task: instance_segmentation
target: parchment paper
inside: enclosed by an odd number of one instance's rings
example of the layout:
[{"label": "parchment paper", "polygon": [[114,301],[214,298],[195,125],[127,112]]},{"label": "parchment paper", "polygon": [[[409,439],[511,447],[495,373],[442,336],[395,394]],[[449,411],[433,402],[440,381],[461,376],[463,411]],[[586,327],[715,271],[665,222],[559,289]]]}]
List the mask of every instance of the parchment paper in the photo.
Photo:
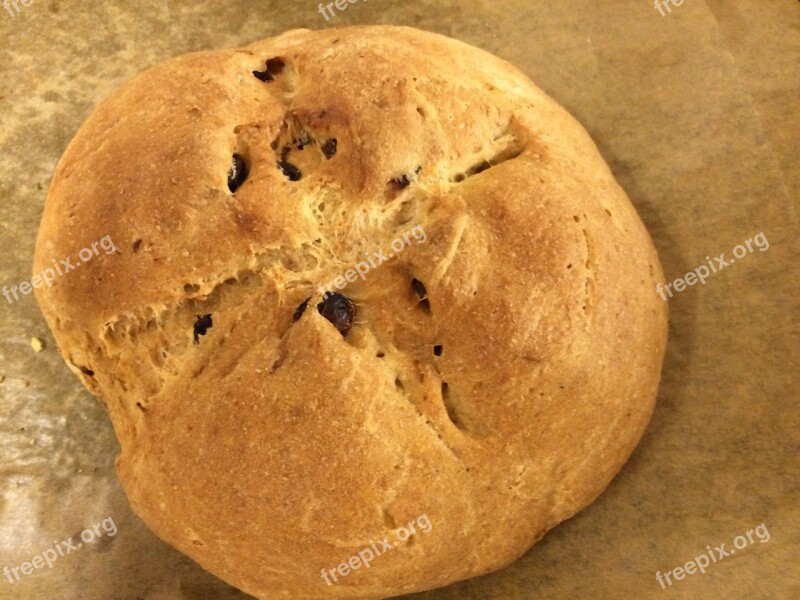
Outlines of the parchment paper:
[{"label": "parchment paper", "polygon": [[[296,27],[384,23],[411,25],[457,37],[510,60],[574,114],[591,133],[652,234],[670,282],[763,231],[770,248],[751,252],[706,280],[680,292],[671,300],[670,339],[654,420],[631,460],[596,503],[555,529],[520,560],[501,572],[415,596],[418,600],[499,599],[800,598],[798,349],[800,332],[797,273],[800,130],[800,3],[789,0],[687,0],[662,16],[650,0],[476,1],[421,1],[359,0],[327,23],[312,0],[288,2],[202,1],[111,2],[34,0],[29,6],[0,10],[0,258],[0,285],[11,286],[29,278],[35,235],[52,172],[69,139],[99,100],[140,70],[184,52],[245,44]],[[246,599],[160,541],[132,514],[113,470],[118,446],[104,411],[64,366],[31,295],[10,304],[0,296],[0,508],[0,568],[16,566],[107,519],[114,521],[114,536],[101,529],[97,539],[12,583],[0,573],[0,599],[163,600]],[[721,544],[732,549],[735,539],[762,524],[769,533],[708,567],[662,588],[656,577]],[[34,335],[45,343],[39,354],[30,345]]]}]

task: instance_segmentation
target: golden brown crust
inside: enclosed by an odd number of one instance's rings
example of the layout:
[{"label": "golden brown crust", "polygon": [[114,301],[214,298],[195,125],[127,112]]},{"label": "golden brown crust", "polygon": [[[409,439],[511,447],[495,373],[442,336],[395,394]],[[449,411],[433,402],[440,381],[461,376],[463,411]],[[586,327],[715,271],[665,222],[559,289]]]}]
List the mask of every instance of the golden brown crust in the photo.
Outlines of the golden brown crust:
[{"label": "golden brown crust", "polygon": [[[597,497],[629,456],[649,420],[657,388],[666,335],[666,306],[653,290],[663,275],[651,241],[633,208],[581,126],[509,64],[458,41],[408,28],[370,27],[315,32],[298,30],[240,49],[181,56],[141,74],[100,105],[80,130],[57,166],[36,248],[35,272],[108,234],[119,252],[97,257],[36,294],[67,362],[109,409],[121,444],[118,471],[134,508],[158,535],[240,589],[263,598],[379,598],[431,588],[500,568],[520,556],[549,529]],[[316,310],[319,283],[329,281],[418,224],[428,241],[412,244],[343,291],[357,306],[356,325],[344,336]],[[432,530],[328,587],[320,576],[400,525],[426,514]],[[225,180],[234,152],[243,155],[251,170],[245,183],[232,194]],[[303,173],[292,182],[278,166],[285,145],[306,135],[313,139],[286,155]],[[277,56],[285,65],[272,81],[261,81],[251,74]],[[193,322],[211,313],[214,326],[193,345]],[[413,289],[413,278],[425,284],[429,311]],[[335,137],[337,154],[328,159],[320,147]],[[296,307],[311,296],[306,311],[294,322]]]}]

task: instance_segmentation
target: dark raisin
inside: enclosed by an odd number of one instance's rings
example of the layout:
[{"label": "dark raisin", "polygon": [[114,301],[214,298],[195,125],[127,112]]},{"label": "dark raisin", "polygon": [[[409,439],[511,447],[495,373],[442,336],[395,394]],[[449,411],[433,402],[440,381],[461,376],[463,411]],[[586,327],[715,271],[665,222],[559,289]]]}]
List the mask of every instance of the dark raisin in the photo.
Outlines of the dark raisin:
[{"label": "dark raisin", "polygon": [[436,356],[440,356],[442,355],[443,347],[442,345],[435,345],[433,349],[434,355]]},{"label": "dark raisin", "polygon": [[199,335],[204,335],[208,332],[206,331],[212,327],[212,314],[207,314],[202,316],[196,314],[196,321],[194,325],[194,344],[199,344]]},{"label": "dark raisin", "polygon": [[330,159],[336,154],[337,150],[337,138],[333,138],[326,140],[321,149],[326,158],[326,159]]},{"label": "dark raisin", "polygon": [[[399,191],[409,186],[411,182],[409,175],[404,173],[399,177],[391,179],[388,183],[389,188],[396,191]],[[417,175],[421,172],[422,168],[423,167],[419,166],[414,170],[414,174]]]},{"label": "dark raisin", "polygon": [[293,318],[294,323],[299,320],[306,309],[309,301],[310,301],[310,297],[304,301],[300,304],[294,313]]},{"label": "dark raisin", "polygon": [[428,312],[430,312],[430,304],[427,296],[427,292],[425,287],[423,283],[415,278],[413,278],[411,284],[412,289],[419,299],[418,303],[422,308]]},{"label": "dark raisin", "polygon": [[343,294],[335,293],[326,293],[322,301],[316,306],[321,315],[332,323],[343,336],[353,327],[356,311],[355,303]]},{"label": "dark raisin", "polygon": [[135,254],[139,249],[142,243],[142,239],[136,239],[133,244],[132,246],[132,250]]},{"label": "dark raisin", "polygon": [[302,174],[300,170],[294,165],[284,160],[280,160],[277,164],[285,176],[291,181],[297,181],[301,179]]},{"label": "dark raisin", "polygon": [[407,174],[404,174],[398,178],[394,178],[389,181],[389,186],[394,189],[399,191],[409,186],[411,182],[410,181]]},{"label": "dark raisin", "polygon": [[269,70],[274,74],[278,74],[282,73],[284,66],[285,68],[285,63],[282,59],[278,58],[273,58],[266,61],[266,65]]},{"label": "dark raisin", "polygon": [[418,295],[421,300],[427,298],[427,292],[425,287],[423,283],[414,277],[411,282],[412,290]]},{"label": "dark raisin", "polygon": [[284,61],[278,58],[274,58],[266,61],[265,65],[266,67],[264,71],[253,71],[253,75],[262,82],[272,81],[274,79],[274,75],[280,74],[283,70],[285,63]]},{"label": "dark raisin", "polygon": [[232,159],[231,167],[228,174],[228,186],[230,191],[234,192],[243,184],[247,177],[249,172],[246,164],[242,156],[238,154],[233,154]]},{"label": "dark raisin", "polygon": [[86,367],[81,366],[80,369],[83,373],[90,377],[94,377],[94,371]]}]

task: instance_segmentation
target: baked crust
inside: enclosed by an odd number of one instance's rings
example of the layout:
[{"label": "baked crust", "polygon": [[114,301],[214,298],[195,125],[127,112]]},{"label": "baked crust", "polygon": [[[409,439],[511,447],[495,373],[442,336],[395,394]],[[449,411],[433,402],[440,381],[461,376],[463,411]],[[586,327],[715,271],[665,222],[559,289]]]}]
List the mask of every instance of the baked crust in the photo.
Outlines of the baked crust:
[{"label": "baked crust", "polygon": [[[108,409],[121,445],[117,471],[134,508],[156,534],[228,582],[261,598],[380,598],[432,588],[501,568],[516,559],[551,528],[591,502],[617,473],[639,440],[653,409],[666,340],[666,306],[653,289],[664,278],[653,245],[637,215],[582,126],[512,66],[478,49],[445,37],[399,26],[295,31],[242,48],[181,56],[142,73],[103,102],[83,125],[60,160],[49,192],[35,252],[34,272],[108,235],[118,251],[100,255],[36,292],[38,301],[67,363]],[[355,325],[344,335],[315,308],[322,299],[316,285],[331,280],[417,225],[427,234],[342,291],[356,306]],[[330,586],[319,575],[424,513],[433,528]],[[226,184],[233,153],[243,156],[250,174],[234,193]],[[210,313],[213,325],[194,344],[194,323]],[[300,180],[292,181],[281,160],[299,168]]]}]

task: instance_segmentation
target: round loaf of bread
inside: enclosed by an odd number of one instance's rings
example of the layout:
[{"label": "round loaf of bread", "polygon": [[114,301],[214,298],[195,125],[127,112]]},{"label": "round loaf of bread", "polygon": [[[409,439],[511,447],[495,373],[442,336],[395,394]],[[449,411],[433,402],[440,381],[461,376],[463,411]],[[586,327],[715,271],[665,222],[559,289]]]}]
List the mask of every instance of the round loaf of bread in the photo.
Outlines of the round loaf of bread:
[{"label": "round loaf of bread", "polygon": [[499,569],[515,560],[549,530],[596,498],[628,458],[647,425],[656,395],[666,340],[666,305],[653,289],[663,276],[652,241],[583,127],[510,64],[461,42],[413,29],[389,26],[290,32],[243,48],[183,55],[140,74],[102,103],[79,130],[56,168],[37,241],[34,270],[38,274],[70,256],[71,268],[37,291],[37,299],[67,363],[108,409],[121,445],[118,473],[134,509],[157,535],[226,581],[259,598],[382,598],[432,588]]}]

